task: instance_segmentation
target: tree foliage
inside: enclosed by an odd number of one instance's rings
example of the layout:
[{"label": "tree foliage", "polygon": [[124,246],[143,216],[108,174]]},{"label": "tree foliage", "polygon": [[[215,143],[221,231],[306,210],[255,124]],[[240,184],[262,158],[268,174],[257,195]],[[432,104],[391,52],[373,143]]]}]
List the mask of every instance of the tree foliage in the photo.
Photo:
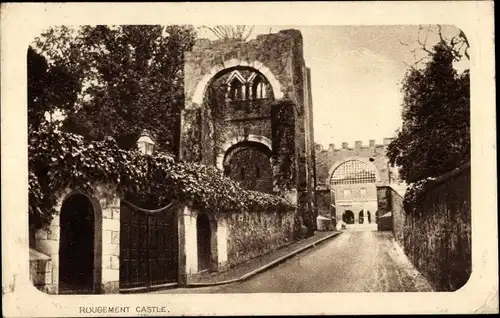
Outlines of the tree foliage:
[{"label": "tree foliage", "polygon": [[388,156],[392,165],[398,165],[400,172],[400,176],[408,183],[413,183],[431,177],[435,177],[459,167],[470,160],[470,87],[469,70],[459,73],[452,66],[457,57],[455,47],[456,43],[446,41],[442,39],[429,52],[429,60],[423,69],[411,67],[404,78],[402,90],[404,96],[402,112],[403,125],[396,138],[388,147]]},{"label": "tree foliage", "polygon": [[50,65],[45,57],[37,52],[30,46],[27,53],[28,89],[28,123],[31,130],[37,130],[45,118],[46,112],[51,113],[58,109],[67,111],[74,107],[77,97],[77,92],[80,86],[77,79],[65,65],[57,64]]},{"label": "tree foliage", "polygon": [[150,131],[155,135],[159,149],[173,152],[177,150],[176,138],[178,135],[179,115],[184,103],[183,80],[183,65],[184,52],[190,49],[194,43],[195,33],[193,28],[188,26],[130,25],[120,26],[85,26],[75,30],[65,27],[53,28],[42,34],[36,41],[36,48],[54,65],[64,67],[75,80],[76,85],[71,88],[77,97],[72,108],[64,108],[66,116],[63,130],[80,134],[89,139],[102,141],[106,135],[116,139],[120,147],[127,149],[135,146],[135,142],[144,128]]},{"label": "tree foliage", "polygon": [[30,224],[32,228],[39,228],[48,224],[55,212],[56,201],[61,193],[67,188],[80,190],[91,194],[96,185],[103,184],[116,185],[118,195],[144,208],[154,209],[168,204],[173,200],[210,213],[218,213],[251,211],[266,212],[286,212],[294,206],[281,197],[254,191],[243,190],[235,181],[223,176],[223,172],[215,167],[194,163],[178,163],[171,155],[164,153],[157,153],[153,155],[144,155],[136,149],[128,150],[121,149],[113,139],[109,137],[102,141],[87,140],[78,135],[58,130],[45,122],[38,131],[32,133],[29,143],[29,169],[29,204]]}]

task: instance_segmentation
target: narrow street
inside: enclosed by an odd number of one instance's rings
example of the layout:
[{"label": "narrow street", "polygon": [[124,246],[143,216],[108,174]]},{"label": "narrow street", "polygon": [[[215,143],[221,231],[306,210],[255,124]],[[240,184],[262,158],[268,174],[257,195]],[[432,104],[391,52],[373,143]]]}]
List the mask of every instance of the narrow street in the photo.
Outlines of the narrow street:
[{"label": "narrow street", "polygon": [[278,266],[242,282],[218,286],[199,288],[184,288],[160,291],[156,293],[221,293],[288,292],[292,293],[303,292],[405,292],[432,291],[425,279],[415,270],[404,254],[394,247],[392,234],[388,232],[382,232],[361,228],[348,230],[337,237],[295,257]]}]

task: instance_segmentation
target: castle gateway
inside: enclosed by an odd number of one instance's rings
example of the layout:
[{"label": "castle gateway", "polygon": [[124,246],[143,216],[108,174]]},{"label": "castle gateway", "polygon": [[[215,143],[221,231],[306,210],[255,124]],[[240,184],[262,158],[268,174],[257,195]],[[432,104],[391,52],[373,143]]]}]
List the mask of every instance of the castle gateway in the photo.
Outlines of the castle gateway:
[{"label": "castle gateway", "polygon": [[193,161],[215,166],[224,171],[225,175],[239,182],[246,189],[285,195],[297,204],[297,214],[311,235],[314,228],[314,149],[310,79],[310,71],[305,64],[303,54],[303,41],[301,33],[295,30],[285,30],[275,34],[258,35],[256,39],[245,42],[233,39],[213,41],[204,39],[198,40],[191,51],[185,55],[185,108],[182,115],[180,158],[187,161]]}]

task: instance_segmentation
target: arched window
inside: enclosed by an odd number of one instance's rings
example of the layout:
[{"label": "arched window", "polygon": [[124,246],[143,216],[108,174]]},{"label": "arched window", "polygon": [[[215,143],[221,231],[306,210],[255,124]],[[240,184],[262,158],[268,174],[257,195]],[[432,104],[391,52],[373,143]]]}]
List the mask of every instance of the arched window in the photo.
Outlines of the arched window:
[{"label": "arched window", "polygon": [[242,75],[236,70],[231,73],[226,82],[226,84],[228,87],[228,92],[227,97],[231,100],[242,100],[246,98],[246,82]]},{"label": "arched window", "polygon": [[330,182],[332,185],[343,184],[375,183],[376,181],[375,170],[362,161],[356,160],[349,160],[339,166],[334,172],[331,178]]},{"label": "arched window", "polygon": [[264,79],[262,76],[254,73],[253,76],[251,76],[250,80],[252,81],[251,84],[251,95],[253,99],[259,99],[266,98],[266,87]]}]

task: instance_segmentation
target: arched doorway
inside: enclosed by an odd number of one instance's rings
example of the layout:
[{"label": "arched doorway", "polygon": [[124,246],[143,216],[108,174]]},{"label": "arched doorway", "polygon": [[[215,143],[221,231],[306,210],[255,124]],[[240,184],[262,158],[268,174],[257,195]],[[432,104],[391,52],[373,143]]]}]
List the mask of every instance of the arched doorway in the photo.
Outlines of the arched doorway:
[{"label": "arched doorway", "polygon": [[363,224],[364,222],[364,212],[365,211],[361,210],[358,215],[358,222],[359,224]]},{"label": "arched doorway", "polygon": [[197,216],[197,240],[198,262],[198,272],[209,270],[211,265],[211,249],[212,251],[211,242],[211,236],[210,221],[207,214],[204,213]]},{"label": "arched doorway", "polygon": [[94,290],[94,241],[95,225],[94,221],[95,217],[91,201],[85,196],[81,194],[73,194],[64,201],[61,209],[60,220],[59,264],[59,293],[92,293]]},{"label": "arched doorway", "polygon": [[368,223],[372,224],[370,223],[372,223],[371,216],[371,212],[369,211],[367,211],[367,219]]},{"label": "arched doorway", "polygon": [[273,173],[271,163],[271,152],[266,146],[257,142],[245,141],[237,144],[229,148],[226,152],[224,159],[224,171],[227,177],[239,182],[242,187],[249,190],[254,190],[269,193],[273,191]]},{"label": "arched doorway", "polygon": [[355,219],[354,214],[351,210],[347,210],[343,213],[342,218],[343,222],[347,224],[353,224],[355,223]]}]

